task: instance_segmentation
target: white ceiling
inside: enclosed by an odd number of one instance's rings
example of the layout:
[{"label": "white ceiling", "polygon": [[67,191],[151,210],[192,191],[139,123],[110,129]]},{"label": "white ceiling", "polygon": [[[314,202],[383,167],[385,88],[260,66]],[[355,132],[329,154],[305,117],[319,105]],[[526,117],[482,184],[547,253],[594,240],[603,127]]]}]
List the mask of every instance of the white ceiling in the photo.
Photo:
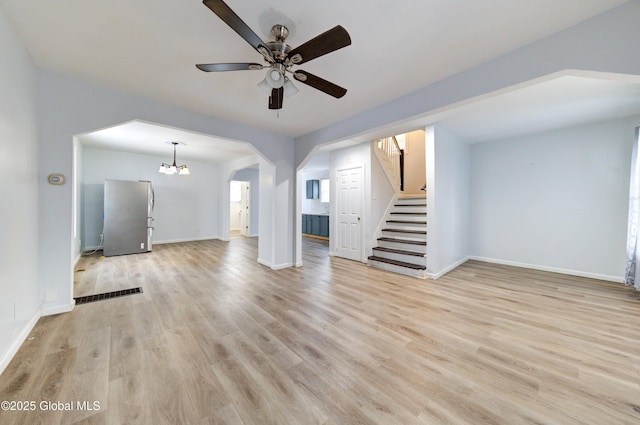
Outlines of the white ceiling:
[{"label": "white ceiling", "polygon": [[594,76],[563,75],[502,93],[488,96],[480,100],[472,100],[444,111],[421,117],[419,127],[434,123],[441,125],[453,132],[461,139],[469,143],[474,143],[520,136],[559,128],[625,117],[640,114],[640,76],[626,76],[623,80],[606,78],[607,76],[594,74]]},{"label": "white ceiling", "polygon": [[[520,47],[626,2],[622,0],[374,0],[326,1],[278,0],[226,0],[232,9],[263,39],[275,16],[282,16],[295,27],[288,41],[294,47],[339,23],[351,34],[353,45],[298,67],[348,88],[347,96],[338,100],[297,82],[300,93],[286,101],[278,116],[267,108],[267,96],[256,85],[263,77],[264,71],[204,73],[194,68],[196,63],[261,61],[259,54],[198,0],[147,0],[98,2],[78,0],[0,0],[1,5],[38,66],[47,69],[202,113],[291,136],[302,135],[347,118]],[[584,90],[572,98],[573,106],[596,103],[614,93],[609,100],[610,106],[631,101],[637,108],[637,97],[630,99],[626,89],[637,95],[635,81],[633,87],[566,80],[485,100],[476,105],[464,105],[458,112],[440,116],[453,131],[476,141],[482,139],[482,123],[492,118],[490,111],[512,112],[519,108],[521,117],[493,122],[494,136],[502,127],[507,134],[513,126],[535,129],[547,119],[554,102],[566,103],[566,99],[553,99],[566,88]],[[161,140],[173,139],[171,135],[156,135]],[[422,123],[434,118],[422,117]],[[607,109],[602,105],[592,111]]]},{"label": "white ceiling", "polygon": [[91,148],[124,151],[148,155],[152,155],[166,158],[166,162],[170,163],[173,155],[173,146],[171,142],[176,141],[181,143],[176,147],[176,155],[180,162],[184,160],[192,160],[217,164],[242,158],[256,154],[248,144],[230,141],[201,134],[151,123],[139,121],[132,121],[120,125],[77,136],[84,146]]}]

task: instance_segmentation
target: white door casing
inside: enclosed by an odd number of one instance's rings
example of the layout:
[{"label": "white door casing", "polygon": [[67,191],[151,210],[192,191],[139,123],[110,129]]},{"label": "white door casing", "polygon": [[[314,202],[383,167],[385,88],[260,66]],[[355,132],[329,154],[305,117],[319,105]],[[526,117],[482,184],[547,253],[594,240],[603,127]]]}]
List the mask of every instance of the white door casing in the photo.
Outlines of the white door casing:
[{"label": "white door casing", "polygon": [[241,235],[245,236],[249,236],[250,210],[249,206],[250,204],[250,185],[246,182],[242,182],[241,186],[240,225],[240,231]]}]

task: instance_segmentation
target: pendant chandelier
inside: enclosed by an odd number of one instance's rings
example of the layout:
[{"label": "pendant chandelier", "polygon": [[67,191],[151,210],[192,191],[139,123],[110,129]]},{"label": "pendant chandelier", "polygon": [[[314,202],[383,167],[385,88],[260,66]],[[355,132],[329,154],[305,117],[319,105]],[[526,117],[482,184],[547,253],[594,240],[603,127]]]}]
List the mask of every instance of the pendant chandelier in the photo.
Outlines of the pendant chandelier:
[{"label": "pendant chandelier", "polygon": [[164,174],[170,174],[189,175],[190,173],[189,169],[187,165],[176,165],[176,146],[181,142],[174,141],[172,142],[167,142],[173,145],[173,164],[162,163],[158,171]]}]

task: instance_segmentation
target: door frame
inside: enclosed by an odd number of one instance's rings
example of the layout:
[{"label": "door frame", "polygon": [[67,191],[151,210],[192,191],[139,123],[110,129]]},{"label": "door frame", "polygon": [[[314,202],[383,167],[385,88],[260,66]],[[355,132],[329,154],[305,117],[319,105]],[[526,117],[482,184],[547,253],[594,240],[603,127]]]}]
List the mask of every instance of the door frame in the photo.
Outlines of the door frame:
[{"label": "door frame", "polygon": [[242,212],[240,222],[240,235],[247,237],[250,235],[250,207],[251,201],[250,186],[249,182],[241,181],[241,203],[240,207]]}]

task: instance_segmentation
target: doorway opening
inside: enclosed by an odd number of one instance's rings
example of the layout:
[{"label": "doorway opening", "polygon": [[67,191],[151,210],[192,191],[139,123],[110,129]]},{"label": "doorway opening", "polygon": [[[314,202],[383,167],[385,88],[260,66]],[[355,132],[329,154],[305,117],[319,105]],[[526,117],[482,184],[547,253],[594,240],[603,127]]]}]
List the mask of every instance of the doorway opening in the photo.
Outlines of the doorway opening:
[{"label": "doorway opening", "polygon": [[230,239],[240,237],[248,237],[251,233],[250,227],[251,221],[251,210],[250,206],[251,202],[250,184],[248,182],[232,180],[230,183],[230,224],[229,235]]}]

